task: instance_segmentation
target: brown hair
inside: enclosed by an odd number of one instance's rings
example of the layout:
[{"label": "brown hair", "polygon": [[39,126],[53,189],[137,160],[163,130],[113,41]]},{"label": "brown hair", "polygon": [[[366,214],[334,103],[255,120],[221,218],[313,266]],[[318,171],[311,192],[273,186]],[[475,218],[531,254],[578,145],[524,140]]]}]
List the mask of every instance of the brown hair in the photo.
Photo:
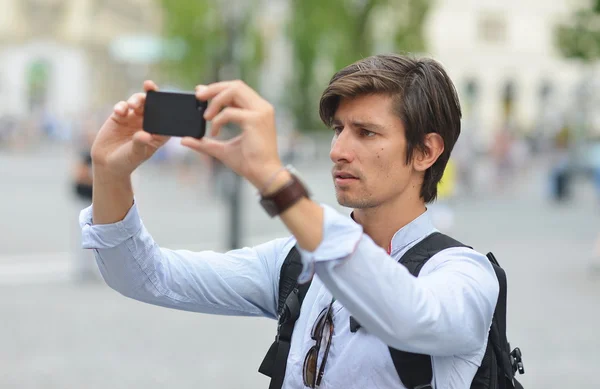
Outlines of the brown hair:
[{"label": "brown hair", "polygon": [[406,165],[411,161],[415,149],[424,150],[424,138],[427,133],[437,133],[442,137],[444,144],[444,151],[430,168],[425,173],[420,195],[426,203],[432,202],[437,196],[437,185],[443,174],[453,148],[460,134],[461,118],[461,108],[456,90],[451,80],[441,65],[432,59],[424,58],[418,59],[396,54],[387,54],[368,57],[348,66],[336,73],[323,93],[320,102],[320,118],[330,128],[341,99],[350,98],[368,94],[386,94],[393,97],[393,110],[403,122],[405,128],[407,145],[406,156]]}]

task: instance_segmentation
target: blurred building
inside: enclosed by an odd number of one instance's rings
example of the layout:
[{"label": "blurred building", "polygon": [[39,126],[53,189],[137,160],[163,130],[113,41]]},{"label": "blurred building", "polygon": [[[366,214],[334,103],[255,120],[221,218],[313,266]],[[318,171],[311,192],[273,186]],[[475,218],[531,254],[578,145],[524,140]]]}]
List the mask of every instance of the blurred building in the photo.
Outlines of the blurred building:
[{"label": "blurred building", "polygon": [[555,26],[569,17],[579,3],[567,0],[546,1],[542,0],[447,0],[436,3],[431,11],[426,31],[430,53],[444,64],[457,86],[465,111],[465,119],[470,123],[475,136],[483,143],[489,143],[497,130],[507,127],[520,132],[539,131],[554,132],[574,109],[580,109],[582,101],[590,101],[583,86],[590,84],[590,71],[581,64],[562,58],[555,45],[554,38]]},{"label": "blurred building", "polygon": [[[585,104],[591,113],[600,102],[591,98],[594,89],[600,90],[599,86],[593,87],[591,69],[574,61],[563,58],[556,47],[554,37],[556,26],[567,20],[582,2],[567,0],[548,1],[544,0],[445,0],[432,2],[425,26],[425,35],[428,55],[442,62],[456,85],[460,96],[464,114],[463,139],[471,136],[473,142],[483,148],[488,148],[498,130],[507,129],[522,134],[541,133],[550,136],[559,131],[566,121],[578,120],[577,115]],[[275,100],[287,93],[282,82],[293,71],[292,54],[281,33],[289,16],[288,1],[265,1],[262,26],[270,32],[272,53],[267,59],[262,88],[269,97]],[[376,52],[394,51],[393,43],[388,39],[399,14],[385,11],[377,13]],[[594,122],[600,131],[600,115]],[[326,80],[330,75],[330,69],[326,67]]]},{"label": "blurred building", "polygon": [[0,15],[0,115],[23,117],[50,112],[58,117],[63,118],[121,99],[130,91],[131,84],[144,75],[144,64],[136,62],[135,52],[128,57],[124,55],[123,44],[131,48],[131,41],[156,33],[160,26],[160,14],[152,0],[1,0],[2,8]]}]

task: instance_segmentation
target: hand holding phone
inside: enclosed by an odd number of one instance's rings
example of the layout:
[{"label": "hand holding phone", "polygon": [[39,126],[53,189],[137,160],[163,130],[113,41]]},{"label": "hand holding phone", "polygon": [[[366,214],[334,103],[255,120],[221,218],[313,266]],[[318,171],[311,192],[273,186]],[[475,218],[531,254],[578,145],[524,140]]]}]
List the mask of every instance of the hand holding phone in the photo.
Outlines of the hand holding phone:
[{"label": "hand holding phone", "polygon": [[204,118],[204,112],[207,107],[207,102],[203,101],[197,100],[195,94],[191,93],[180,93],[149,90],[146,95],[144,107],[143,128],[147,133],[179,137],[186,137],[201,138],[205,135],[206,129],[206,121]]}]

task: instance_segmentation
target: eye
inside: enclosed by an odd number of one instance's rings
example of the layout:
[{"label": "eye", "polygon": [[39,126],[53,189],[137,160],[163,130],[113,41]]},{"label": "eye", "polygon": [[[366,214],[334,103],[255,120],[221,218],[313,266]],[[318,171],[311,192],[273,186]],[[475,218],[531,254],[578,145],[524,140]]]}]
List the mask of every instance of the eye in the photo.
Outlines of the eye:
[{"label": "eye", "polygon": [[339,135],[342,131],[343,129],[344,128],[339,126],[337,127],[333,127],[332,129],[335,135]]},{"label": "eye", "polygon": [[365,129],[361,129],[360,131],[360,135],[366,137],[372,137],[377,134],[376,133]]}]

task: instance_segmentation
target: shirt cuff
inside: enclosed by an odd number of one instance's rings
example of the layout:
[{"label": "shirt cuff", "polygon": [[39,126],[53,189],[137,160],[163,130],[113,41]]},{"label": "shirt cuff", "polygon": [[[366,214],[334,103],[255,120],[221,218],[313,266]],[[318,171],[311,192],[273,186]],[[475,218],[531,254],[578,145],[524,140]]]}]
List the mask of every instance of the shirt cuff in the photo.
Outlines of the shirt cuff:
[{"label": "shirt cuff", "polygon": [[356,249],[363,235],[363,230],[361,226],[349,217],[341,214],[328,205],[321,205],[324,211],[323,224],[323,239],[317,248],[312,252],[307,251],[297,247],[301,255],[303,268],[298,280],[299,283],[305,283],[311,280],[314,274],[315,263],[342,259],[346,258],[352,254]]},{"label": "shirt cuff", "polygon": [[94,225],[92,220],[93,210],[93,204],[80,212],[79,223],[82,230],[82,247],[85,249],[103,249],[116,247],[139,232],[142,227],[142,223],[138,211],[135,201],[122,221],[110,224]]}]

